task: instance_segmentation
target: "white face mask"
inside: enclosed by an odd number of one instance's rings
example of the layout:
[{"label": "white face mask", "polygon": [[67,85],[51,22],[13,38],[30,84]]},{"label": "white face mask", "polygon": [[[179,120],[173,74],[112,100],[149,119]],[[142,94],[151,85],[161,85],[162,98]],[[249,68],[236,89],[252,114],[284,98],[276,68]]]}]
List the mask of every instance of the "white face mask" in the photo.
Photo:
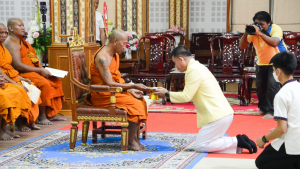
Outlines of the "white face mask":
[{"label": "white face mask", "polygon": [[273,76],[276,82],[280,82],[278,78],[278,77],[280,74],[281,73],[279,69],[278,68],[279,72],[279,75],[277,77],[276,72],[277,71],[273,72]]}]

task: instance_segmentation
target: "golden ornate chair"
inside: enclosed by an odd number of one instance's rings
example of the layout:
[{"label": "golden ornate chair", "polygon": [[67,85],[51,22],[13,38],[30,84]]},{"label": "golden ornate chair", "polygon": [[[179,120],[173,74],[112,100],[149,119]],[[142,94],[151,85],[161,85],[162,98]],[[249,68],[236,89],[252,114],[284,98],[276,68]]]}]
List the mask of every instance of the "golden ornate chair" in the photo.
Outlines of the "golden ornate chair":
[{"label": "golden ornate chair", "polygon": [[[71,121],[72,126],[70,130],[70,151],[73,152],[75,147],[77,137],[78,127],[78,121],[83,121],[82,134],[82,145],[86,145],[87,140],[90,121],[92,121],[93,127],[93,133],[92,131],[93,139],[93,143],[97,143],[97,134],[101,134],[101,138],[105,138],[105,134],[121,134],[121,145],[122,153],[126,153],[128,146],[128,130],[127,128],[129,124],[127,120],[127,111],[119,109],[115,107],[116,100],[115,93],[119,93],[123,91],[121,87],[111,87],[104,85],[90,85],[87,71],[86,66],[86,56],[84,52],[84,43],[79,36],[77,32],[77,28],[75,26],[68,45],[69,69],[70,74],[71,88],[71,93],[72,123]],[[106,108],[97,106],[92,106],[86,103],[85,98],[86,94],[91,91],[106,92],[111,93],[110,101],[111,103],[110,107]],[[104,122],[118,122],[122,124],[119,126],[106,126]],[[99,129],[97,126],[97,122],[102,122],[102,125]],[[120,129],[118,130],[111,130],[107,131],[107,129]],[[145,131],[143,131],[143,138],[145,138]]]}]

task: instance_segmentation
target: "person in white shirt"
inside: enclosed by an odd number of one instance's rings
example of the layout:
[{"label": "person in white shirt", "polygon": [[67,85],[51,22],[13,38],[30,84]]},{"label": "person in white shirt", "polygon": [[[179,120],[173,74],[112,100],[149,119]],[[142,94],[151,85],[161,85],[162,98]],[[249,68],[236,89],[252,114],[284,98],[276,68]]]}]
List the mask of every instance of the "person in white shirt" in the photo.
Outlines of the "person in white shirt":
[{"label": "person in white shirt", "polygon": [[269,144],[257,158],[255,162],[257,167],[260,169],[300,169],[300,99],[300,83],[293,78],[293,74],[297,66],[296,57],[292,53],[286,52],[282,52],[275,55],[270,61],[273,65],[273,74],[275,81],[280,82],[282,87],[276,95],[274,101],[274,118],[277,122],[277,127],[270,130],[270,133],[262,137],[256,139],[257,144],[259,148],[263,148],[266,143],[272,140],[275,140],[270,144]]},{"label": "person in white shirt", "polygon": [[105,39],[106,41],[105,36],[105,30],[103,18],[101,13],[97,11],[99,4],[99,0],[95,0],[96,17],[96,43],[97,43],[101,46],[106,44]]},{"label": "person in white shirt", "polygon": [[175,67],[181,72],[185,72],[185,86],[183,92],[170,92],[164,88],[159,88],[154,91],[161,98],[169,97],[172,103],[183,103],[192,101],[196,108],[197,114],[197,125],[200,129],[194,144],[195,151],[200,152],[212,152],[233,154],[240,153],[244,147],[251,153],[256,153],[257,149],[255,142],[251,140],[245,135],[238,135],[235,137],[225,137],[225,133],[231,124],[233,119],[233,114],[234,112],[224,95],[216,79],[210,71],[203,65],[199,62],[195,60],[189,50],[183,46],[178,46],[171,52],[172,60],[175,64]]}]

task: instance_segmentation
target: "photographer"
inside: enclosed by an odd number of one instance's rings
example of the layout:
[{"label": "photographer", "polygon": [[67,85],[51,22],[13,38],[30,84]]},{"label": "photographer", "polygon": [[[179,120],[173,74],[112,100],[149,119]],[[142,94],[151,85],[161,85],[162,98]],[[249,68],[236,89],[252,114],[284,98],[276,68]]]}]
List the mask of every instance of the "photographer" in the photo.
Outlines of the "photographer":
[{"label": "photographer", "polygon": [[272,75],[273,71],[270,61],[274,55],[280,52],[286,51],[286,47],[283,41],[283,33],[281,28],[277,24],[272,24],[270,15],[266,11],[257,12],[253,18],[254,24],[250,25],[246,25],[246,30],[243,36],[240,41],[239,45],[242,50],[248,47],[248,43],[252,43],[256,51],[258,58],[256,69],[256,85],[257,95],[259,100],[258,107],[261,110],[257,113],[266,115],[262,119],[269,119],[273,118],[274,110],[273,105],[273,101],[276,94],[280,89],[278,81],[277,83]]}]

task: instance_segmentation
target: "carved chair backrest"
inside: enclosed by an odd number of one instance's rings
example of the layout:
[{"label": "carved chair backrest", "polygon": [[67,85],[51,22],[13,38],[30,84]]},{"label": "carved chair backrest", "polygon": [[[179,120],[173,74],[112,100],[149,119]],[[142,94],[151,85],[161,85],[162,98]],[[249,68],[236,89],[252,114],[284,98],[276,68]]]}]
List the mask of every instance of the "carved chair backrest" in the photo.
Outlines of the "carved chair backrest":
[{"label": "carved chair backrest", "polygon": [[[244,62],[243,52],[240,50],[238,42],[239,42],[240,36],[236,36],[229,34],[224,34],[226,35],[212,37],[214,38],[212,40],[210,44],[210,45],[212,56],[212,64],[213,66],[215,61],[214,46],[214,42],[218,40],[221,40],[221,51],[222,69],[222,73],[225,74],[231,74],[235,72],[241,73],[241,64],[245,63]],[[235,71],[234,72],[233,68],[236,67]],[[211,70],[214,74],[214,70],[215,69]]]},{"label": "carved chair backrest", "polygon": [[295,32],[289,32],[285,33],[285,36],[284,41],[287,47],[287,49],[288,51],[293,53],[295,56],[297,60],[297,67],[295,73],[300,73],[300,34],[299,34]]},{"label": "carved chair backrest", "polygon": [[[86,56],[84,52],[84,48],[83,45],[84,43],[79,36],[77,32],[77,28],[75,27],[72,32],[73,34],[70,38],[69,42],[67,43],[68,47],[69,57],[69,68],[71,84],[71,92],[75,95],[74,99],[79,100],[85,100],[82,98],[84,98],[88,91],[84,89],[87,89],[89,84],[88,72],[86,68]],[[75,83],[76,81],[78,85],[73,84]],[[72,91],[73,88],[74,91]]]},{"label": "carved chair backrest", "polygon": [[[165,37],[161,36],[145,36],[140,39],[140,43],[144,44],[143,45],[144,53],[144,57],[148,59],[145,61],[149,63],[149,72],[154,73],[164,72],[164,59],[165,41],[167,40]],[[149,47],[149,58],[145,57],[147,56],[146,40],[149,41],[150,46]],[[137,62],[141,63],[141,55],[139,51],[139,61]],[[141,70],[141,67],[139,67],[139,70]],[[144,72],[145,70],[147,68],[144,68]]]}]

